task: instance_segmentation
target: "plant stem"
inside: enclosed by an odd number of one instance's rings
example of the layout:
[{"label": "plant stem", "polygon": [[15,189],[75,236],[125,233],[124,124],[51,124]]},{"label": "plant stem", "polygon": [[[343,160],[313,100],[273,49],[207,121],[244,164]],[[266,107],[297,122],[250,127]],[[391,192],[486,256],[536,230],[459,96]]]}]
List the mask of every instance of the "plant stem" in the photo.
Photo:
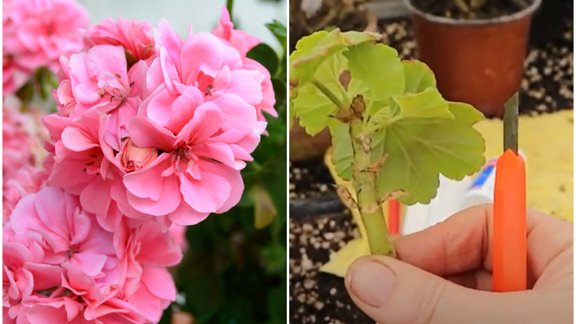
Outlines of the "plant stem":
[{"label": "plant stem", "polygon": [[227,0],[226,5],[228,11],[230,16],[230,20],[233,22],[234,21],[233,16],[233,12],[234,0]]},{"label": "plant stem", "polygon": [[312,82],[319,90],[335,104],[338,108],[339,109],[344,107],[344,105],[341,101],[341,100],[337,98],[335,94],[323,84],[317,80],[315,78]]},{"label": "plant stem", "polygon": [[376,172],[369,169],[372,163],[370,157],[371,149],[370,144],[371,138],[365,133],[358,133],[357,130],[362,128],[360,122],[354,122],[351,128],[352,132],[353,144],[355,153],[353,185],[355,189],[358,202],[358,208],[362,218],[366,231],[371,253],[377,255],[382,255],[395,257],[396,253],[388,232],[386,219],[382,210],[377,188]]}]

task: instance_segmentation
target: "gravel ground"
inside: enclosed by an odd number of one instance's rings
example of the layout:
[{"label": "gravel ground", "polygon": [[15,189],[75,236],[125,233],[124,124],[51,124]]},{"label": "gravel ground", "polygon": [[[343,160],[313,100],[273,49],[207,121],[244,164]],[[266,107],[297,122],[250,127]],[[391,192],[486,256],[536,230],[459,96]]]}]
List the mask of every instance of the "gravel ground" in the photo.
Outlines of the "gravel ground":
[{"label": "gravel ground", "polygon": [[[319,272],[320,266],[329,260],[330,254],[342,247],[357,234],[355,225],[336,195],[331,176],[321,160],[290,165],[290,323],[373,323],[352,302],[347,295],[342,278]],[[525,76],[522,84],[521,105],[520,110],[521,114],[536,115],[573,107],[573,42],[572,21],[565,22],[564,39],[545,45],[530,48],[526,60]],[[402,58],[413,58],[417,52],[411,29],[410,19],[395,19],[379,22],[389,44],[398,50]]]},{"label": "gravel ground", "polygon": [[330,255],[343,247],[348,241],[357,236],[356,226],[352,222],[351,216],[346,212],[307,217],[290,217],[290,323],[369,323],[373,322],[353,304],[346,291],[343,279],[332,275],[319,272],[319,268],[329,260]]}]

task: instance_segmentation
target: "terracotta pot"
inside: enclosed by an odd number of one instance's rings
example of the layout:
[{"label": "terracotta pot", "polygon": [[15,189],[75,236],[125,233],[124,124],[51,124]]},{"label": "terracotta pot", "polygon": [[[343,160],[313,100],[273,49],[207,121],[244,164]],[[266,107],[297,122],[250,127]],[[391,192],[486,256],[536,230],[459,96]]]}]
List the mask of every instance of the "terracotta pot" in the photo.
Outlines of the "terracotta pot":
[{"label": "terracotta pot", "polygon": [[520,88],[524,69],[524,60],[527,50],[528,37],[533,13],[540,6],[541,0],[536,0],[527,8],[515,14],[487,20],[458,20],[430,15],[413,7],[409,0],[404,0],[413,14],[413,18],[419,59],[429,65],[436,75],[439,90],[447,100],[471,103],[488,117],[502,117],[505,102]]},{"label": "terracotta pot", "polygon": [[307,134],[304,128],[299,125],[298,121],[293,120],[290,130],[290,153],[289,151],[290,161],[307,161],[322,158],[331,143],[331,137],[328,129],[327,128],[315,136],[311,136]]}]

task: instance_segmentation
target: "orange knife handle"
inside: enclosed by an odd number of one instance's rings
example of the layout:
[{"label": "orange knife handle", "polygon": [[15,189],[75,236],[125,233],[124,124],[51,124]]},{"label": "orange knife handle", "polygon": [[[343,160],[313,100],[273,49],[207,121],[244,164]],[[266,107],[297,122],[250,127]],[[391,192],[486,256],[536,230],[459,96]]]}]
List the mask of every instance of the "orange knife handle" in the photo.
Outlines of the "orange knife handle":
[{"label": "orange knife handle", "polygon": [[400,203],[398,200],[394,199],[390,199],[388,203],[389,212],[388,215],[388,225],[390,234],[394,235],[399,234],[401,207]]},{"label": "orange knife handle", "polygon": [[496,168],[496,176],[494,194],[493,235],[493,290],[501,292],[526,290],[527,286],[527,239],[526,216],[526,189],[525,166],[524,160],[511,150],[507,150],[497,161]]}]

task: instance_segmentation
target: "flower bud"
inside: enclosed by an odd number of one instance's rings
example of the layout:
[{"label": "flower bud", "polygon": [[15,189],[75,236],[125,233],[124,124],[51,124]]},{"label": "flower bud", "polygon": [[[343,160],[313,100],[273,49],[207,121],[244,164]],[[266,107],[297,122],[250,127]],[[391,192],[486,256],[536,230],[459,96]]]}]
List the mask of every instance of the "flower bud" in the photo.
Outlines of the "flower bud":
[{"label": "flower bud", "polygon": [[137,171],[143,168],[155,160],[158,155],[157,149],[153,148],[141,148],[133,144],[130,139],[126,139],[123,143],[121,149],[121,160],[124,167],[127,172]]}]

